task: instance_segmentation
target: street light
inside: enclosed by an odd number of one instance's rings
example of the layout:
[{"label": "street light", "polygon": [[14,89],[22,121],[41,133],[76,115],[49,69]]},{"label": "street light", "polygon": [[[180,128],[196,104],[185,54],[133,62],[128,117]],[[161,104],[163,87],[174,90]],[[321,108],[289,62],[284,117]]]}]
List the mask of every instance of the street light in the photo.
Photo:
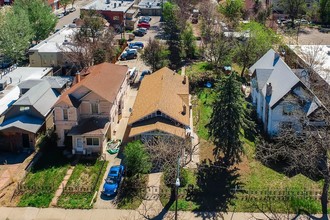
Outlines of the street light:
[{"label": "street light", "polygon": [[176,191],[175,192],[176,205],[175,208],[175,220],[177,220],[177,213],[178,199],[178,189],[180,186],[180,180],[178,176],[175,183],[176,190],[175,188]]}]

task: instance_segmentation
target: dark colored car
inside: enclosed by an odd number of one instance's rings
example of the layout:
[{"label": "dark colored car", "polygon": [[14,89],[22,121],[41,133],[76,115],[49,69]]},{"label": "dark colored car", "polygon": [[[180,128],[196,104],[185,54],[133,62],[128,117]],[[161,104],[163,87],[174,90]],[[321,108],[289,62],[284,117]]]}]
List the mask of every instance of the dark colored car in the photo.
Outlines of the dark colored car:
[{"label": "dark colored car", "polygon": [[139,82],[141,82],[145,75],[150,75],[151,73],[151,71],[149,70],[144,70],[144,72],[143,70],[139,79]]},{"label": "dark colored car", "polygon": [[133,34],[136,36],[142,37],[146,34],[144,32],[139,29],[138,29],[134,31],[133,30]]},{"label": "dark colored car", "polygon": [[110,169],[104,184],[103,187],[102,194],[109,196],[116,195],[118,191],[118,189],[124,173],[124,166],[122,165],[118,165],[116,166],[112,166]]},{"label": "dark colored car", "polygon": [[137,57],[137,50],[135,49],[129,49],[125,51],[124,51],[121,56],[120,58],[121,60],[136,59]]},{"label": "dark colored car", "polygon": [[139,19],[139,23],[149,23],[151,21],[151,17],[147,16],[144,16]]},{"label": "dark colored car", "polygon": [[144,28],[148,28],[146,29],[150,28],[150,24],[149,23],[141,22],[143,23],[139,23],[138,26],[139,27]]},{"label": "dark colored car", "polygon": [[128,47],[131,49],[143,49],[144,48],[144,44],[141,42],[134,42],[130,43]]},{"label": "dark colored car", "polygon": [[63,12],[64,17],[65,16],[69,14],[70,12],[66,10],[66,11]]}]

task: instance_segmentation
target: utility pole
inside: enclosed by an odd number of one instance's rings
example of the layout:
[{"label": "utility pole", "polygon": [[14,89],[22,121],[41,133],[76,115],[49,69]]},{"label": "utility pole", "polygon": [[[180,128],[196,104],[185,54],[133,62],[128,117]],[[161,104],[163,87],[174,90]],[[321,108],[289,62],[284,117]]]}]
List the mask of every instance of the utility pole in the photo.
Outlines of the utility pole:
[{"label": "utility pole", "polygon": [[177,169],[177,173],[176,177],[177,176],[175,184],[175,197],[176,201],[175,210],[175,220],[177,220],[177,214],[178,198],[178,189],[180,185],[180,178],[179,180],[180,174],[180,155],[178,159]]}]

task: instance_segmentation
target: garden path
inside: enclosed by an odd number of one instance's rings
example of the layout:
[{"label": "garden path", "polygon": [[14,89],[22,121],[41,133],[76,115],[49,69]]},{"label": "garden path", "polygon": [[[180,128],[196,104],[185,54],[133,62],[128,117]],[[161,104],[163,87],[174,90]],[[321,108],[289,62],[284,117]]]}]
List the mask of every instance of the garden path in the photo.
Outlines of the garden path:
[{"label": "garden path", "polygon": [[55,193],[55,195],[52,200],[50,204],[50,207],[56,207],[57,205],[58,200],[61,195],[62,194],[65,187],[72,174],[75,167],[73,166],[71,166],[68,170],[62,182]]},{"label": "garden path", "polygon": [[159,196],[159,191],[161,182],[161,178],[162,174],[161,172],[157,173],[153,173],[149,174],[148,179],[147,188],[147,192],[145,198],[137,210],[137,212],[144,216],[148,216],[148,218],[155,216],[163,209],[163,206],[160,201]]}]

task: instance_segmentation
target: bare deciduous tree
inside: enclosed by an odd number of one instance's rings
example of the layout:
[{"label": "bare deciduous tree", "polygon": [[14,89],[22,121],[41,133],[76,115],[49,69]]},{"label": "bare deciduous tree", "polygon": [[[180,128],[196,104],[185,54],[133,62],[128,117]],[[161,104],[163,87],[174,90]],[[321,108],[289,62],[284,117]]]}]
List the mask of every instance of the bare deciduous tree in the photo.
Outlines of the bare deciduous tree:
[{"label": "bare deciduous tree", "polygon": [[64,61],[75,66],[80,69],[104,62],[110,62],[113,58],[115,54],[114,38],[115,34],[112,28],[106,27],[104,23],[104,19],[97,15],[93,14],[85,14],[82,19],[83,24],[64,44],[58,47],[63,51],[64,57]]},{"label": "bare deciduous tree", "polygon": [[[321,178],[324,180],[321,198],[322,211],[323,217],[327,216],[328,194],[330,183],[330,167],[329,158],[330,134],[329,129],[326,123],[319,122],[314,124],[306,123],[310,126],[306,126],[303,131],[297,133],[294,129],[284,128],[273,140],[273,142],[269,142],[263,141],[258,145],[256,154],[258,159],[267,164],[275,163],[283,165],[285,171],[290,174],[294,174],[301,173],[312,178]],[[328,121],[328,112],[324,114],[320,114],[327,123]]]}]

